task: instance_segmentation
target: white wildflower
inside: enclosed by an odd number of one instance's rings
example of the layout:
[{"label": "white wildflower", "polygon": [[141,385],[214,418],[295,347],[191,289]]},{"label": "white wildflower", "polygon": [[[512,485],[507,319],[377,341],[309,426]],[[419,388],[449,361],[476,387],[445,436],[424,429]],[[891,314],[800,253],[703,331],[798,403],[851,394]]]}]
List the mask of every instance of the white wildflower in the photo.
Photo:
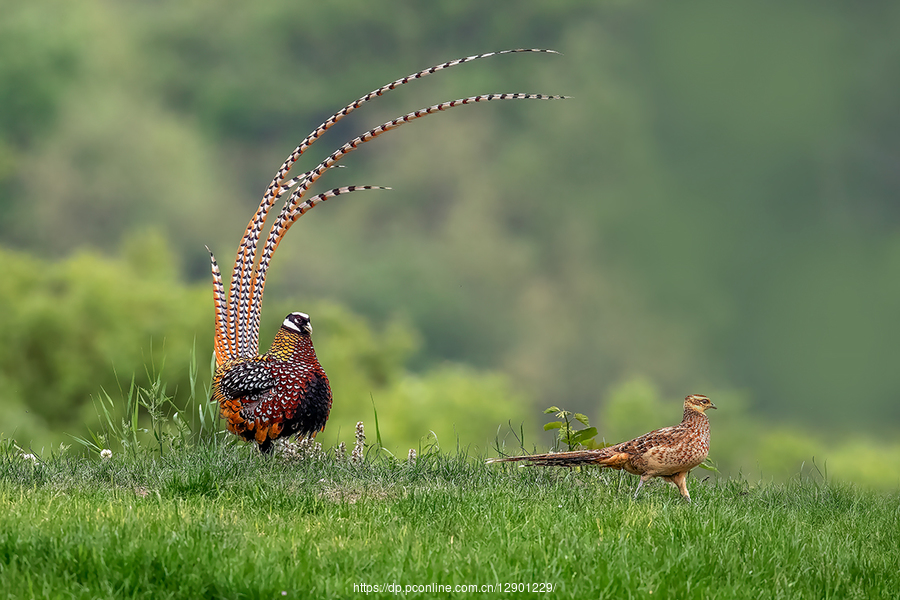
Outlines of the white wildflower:
[{"label": "white wildflower", "polygon": [[110,449],[102,449],[100,453],[100,457],[104,460],[108,460],[112,455],[112,453]]},{"label": "white wildflower", "polygon": [[324,454],[321,444],[310,438],[305,437],[295,441],[284,439],[276,441],[276,449],[285,461],[293,461],[311,459],[320,459],[324,458]]},{"label": "white wildflower", "polygon": [[364,456],[364,450],[365,438],[364,425],[362,421],[357,423],[356,430],[356,441],[355,446],[351,454],[351,458],[350,460],[352,464],[358,465],[362,464]]}]

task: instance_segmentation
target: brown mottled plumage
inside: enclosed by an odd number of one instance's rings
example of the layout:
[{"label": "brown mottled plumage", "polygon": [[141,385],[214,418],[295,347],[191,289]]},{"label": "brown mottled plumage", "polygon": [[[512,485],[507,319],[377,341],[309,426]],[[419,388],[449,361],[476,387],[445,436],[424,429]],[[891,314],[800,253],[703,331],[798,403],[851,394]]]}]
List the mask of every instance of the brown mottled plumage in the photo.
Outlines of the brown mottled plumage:
[{"label": "brown mottled plumage", "polygon": [[573,466],[594,464],[615,469],[622,469],[642,477],[635,493],[635,498],[643,484],[653,477],[659,477],[675,485],[686,500],[690,502],[690,496],[686,484],[686,478],[691,469],[701,464],[708,456],[710,435],[709,422],[705,410],[716,408],[705,395],[688,395],[684,401],[684,416],[680,424],[655,430],[632,440],[600,449],[492,459],[487,462],[511,462],[524,461],[537,466]]},{"label": "brown mottled plumage", "polygon": [[[239,244],[227,294],[215,257],[210,251],[215,313],[214,344],[217,368],[214,376],[213,399],[219,403],[222,417],[227,420],[229,430],[248,440],[255,440],[263,451],[271,449],[274,439],[292,434],[313,435],[324,427],[331,404],[331,394],[327,378],[316,358],[308,332],[294,331],[291,324],[301,314],[309,322],[304,313],[292,313],[285,321],[270,350],[264,355],[259,354],[260,311],[268,268],[278,246],[297,219],[321,202],[339,195],[362,190],[387,189],[376,186],[349,186],[336,188],[305,199],[312,185],[340,160],[362,145],[389,131],[420,118],[460,106],[499,100],[532,99],[559,99],[563,96],[516,93],[484,94],[436,104],[387,121],[344,144],[311,170],[291,178],[290,171],[302,154],[332,126],[364,104],[403,85],[455,66],[496,55],[519,53],[556,53],[549,49],[515,49],[470,56],[449,61],[401,78],[374,90],[341,109],[312,131],[282,164],[266,191]],[[284,201],[280,214],[276,217],[262,246],[260,241],[270,210],[283,197]],[[315,249],[310,249],[310,256],[315,256]]]}]

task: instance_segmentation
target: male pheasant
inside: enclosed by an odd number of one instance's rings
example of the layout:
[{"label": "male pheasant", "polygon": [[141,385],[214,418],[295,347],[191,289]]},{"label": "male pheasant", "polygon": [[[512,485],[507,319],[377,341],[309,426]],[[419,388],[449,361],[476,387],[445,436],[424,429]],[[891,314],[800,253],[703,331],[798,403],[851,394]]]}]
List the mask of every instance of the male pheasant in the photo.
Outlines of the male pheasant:
[{"label": "male pheasant", "polygon": [[659,477],[675,485],[687,502],[691,500],[686,484],[686,478],[691,469],[701,464],[708,457],[710,434],[709,422],[705,412],[708,408],[716,409],[715,405],[704,395],[690,395],[685,398],[683,420],[679,425],[658,429],[629,441],[600,449],[492,459],[487,462],[509,462],[524,461],[537,466],[574,466],[594,464],[619,470],[623,469],[632,474],[640,475],[640,480],[634,495],[635,499],[642,485],[654,477]]},{"label": "male pheasant", "polygon": [[[310,133],[282,164],[266,191],[239,244],[227,294],[214,255],[210,252],[215,312],[215,331],[214,344],[216,360],[212,399],[219,403],[221,416],[227,421],[228,430],[248,440],[256,441],[263,452],[271,450],[274,440],[293,434],[313,436],[324,428],[330,410],[332,397],[327,377],[316,357],[311,341],[309,319],[304,313],[293,313],[286,318],[267,354],[259,355],[260,311],[268,268],[278,245],[296,220],[319,203],[335,196],[360,190],[389,189],[378,186],[342,186],[303,200],[311,186],[341,159],[361,145],[406,123],[459,106],[496,100],[529,99],[560,99],[564,96],[516,93],[478,95],[441,103],[412,112],[382,124],[346,143],[311,170],[289,179],[292,166],[314,142],[336,123],[365,103],[402,85],[454,66],[495,55],[528,52],[555,53],[551,50],[516,49],[470,56],[443,63],[396,80],[365,95],[338,111]],[[271,228],[261,249],[258,244],[270,210],[283,195],[286,199]]]},{"label": "male pheasant", "polygon": [[312,328],[309,317],[306,313],[296,312],[288,315],[277,333],[270,349],[266,354],[252,360],[237,361],[217,370],[214,386],[214,399],[219,402],[222,416],[226,419],[230,431],[249,441],[256,440],[262,453],[271,451],[273,439],[290,435],[313,436],[324,428],[332,403],[332,396],[328,379],[317,359],[311,339]]}]

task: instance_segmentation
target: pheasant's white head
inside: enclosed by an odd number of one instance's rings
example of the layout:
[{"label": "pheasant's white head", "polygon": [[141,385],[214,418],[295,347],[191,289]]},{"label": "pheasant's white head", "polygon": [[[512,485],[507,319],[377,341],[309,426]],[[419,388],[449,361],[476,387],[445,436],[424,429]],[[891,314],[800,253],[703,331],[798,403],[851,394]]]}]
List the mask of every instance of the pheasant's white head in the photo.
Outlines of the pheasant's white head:
[{"label": "pheasant's white head", "polygon": [[705,395],[693,394],[686,397],[684,403],[685,408],[690,408],[703,414],[709,408],[716,409],[716,406]]},{"label": "pheasant's white head", "polygon": [[312,327],[309,315],[301,312],[295,312],[288,315],[283,322],[282,326],[287,329],[303,335],[303,334],[310,335],[312,334]]}]

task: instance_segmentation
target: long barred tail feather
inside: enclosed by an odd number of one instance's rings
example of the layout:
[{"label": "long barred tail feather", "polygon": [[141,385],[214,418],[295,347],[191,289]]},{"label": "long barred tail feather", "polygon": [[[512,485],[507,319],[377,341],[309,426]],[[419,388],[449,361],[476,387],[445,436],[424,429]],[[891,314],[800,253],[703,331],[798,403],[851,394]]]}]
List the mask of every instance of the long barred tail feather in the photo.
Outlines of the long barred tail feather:
[{"label": "long barred tail feather", "polygon": [[417,119],[458,106],[496,100],[532,99],[543,100],[565,99],[569,96],[517,93],[500,93],[473,96],[445,102],[414,111],[386,122],[349,141],[324,160],[315,168],[300,178],[297,187],[283,209],[281,217],[286,217],[299,202],[310,186],[338,161],[364,143],[368,142],[386,132]]},{"label": "long barred tail feather", "polygon": [[[309,171],[287,182],[274,180],[267,189],[263,199],[247,227],[239,245],[229,288],[228,303],[228,320],[232,327],[231,336],[237,340],[233,346],[233,353],[238,356],[250,357],[258,354],[258,322],[254,330],[250,324],[249,313],[251,292],[257,277],[256,262],[258,251],[258,243],[269,212],[276,201],[286,192],[310,175]],[[278,173],[286,176],[293,164],[301,154],[297,154],[293,161],[286,161]]]},{"label": "long barred tail feather", "polygon": [[211,268],[213,280],[214,310],[215,327],[214,344],[215,355],[217,364],[223,364],[228,356],[231,354],[230,342],[228,336],[229,329],[227,321],[228,317],[224,289],[220,271],[213,253],[207,246],[207,250],[210,254]]},{"label": "long barred tail feather", "polygon": [[[308,209],[296,214],[304,195],[315,182],[338,161],[361,145],[395,128],[423,117],[459,106],[496,100],[533,99],[543,100],[566,99],[568,96],[518,93],[500,93],[496,94],[479,95],[445,102],[412,112],[384,123],[351,140],[334,152],[311,171],[301,177],[293,193],[285,203],[281,213],[271,227],[259,263],[259,267],[255,275],[254,288],[251,295],[251,306],[250,313],[258,318],[267,269],[273,252],[297,218]],[[258,327],[250,327],[251,342],[258,341]]]},{"label": "long barred tail feather", "polygon": [[[303,202],[292,211],[290,218],[291,223],[295,221],[301,216],[320,203],[336,196],[356,191],[373,190],[392,190],[391,187],[384,186],[362,185],[352,185],[333,189],[319,194]],[[279,239],[283,238],[283,234]]]},{"label": "long barred tail feather", "polygon": [[488,459],[486,463],[515,462],[525,462],[531,466],[563,466],[570,467],[589,464],[602,464],[617,453],[601,450],[591,450],[529,455],[510,457]]},{"label": "long barred tail feather", "polygon": [[[469,56],[439,64],[396,80],[372,91],[346,106],[327,119],[310,133],[292,152],[277,171],[253,217],[249,222],[237,250],[226,301],[220,274],[216,275],[217,267],[214,267],[214,290],[216,305],[216,353],[231,358],[238,356],[250,357],[258,353],[259,317],[266,272],[272,255],[286,232],[297,218],[320,202],[343,193],[365,189],[382,189],[375,186],[350,186],[326,192],[301,203],[303,197],[313,183],[339,160],[358,146],[396,127],[426,115],[464,104],[501,99],[557,99],[565,96],[547,96],[536,94],[496,94],[477,96],[443,103],[406,115],[375,128],[346,144],[313,170],[287,181],[292,167],[304,152],[331,127],[365,103],[405,84],[451,67],[496,55],[528,52],[557,54],[554,50],[538,49],[512,49]],[[270,230],[266,243],[260,248],[259,240],[270,210],[276,201],[292,188],[296,188],[284,205],[280,215]]]},{"label": "long barred tail feather", "polygon": [[229,357],[240,356],[249,357],[258,353],[258,321],[254,326],[249,318],[250,292],[253,288],[257,275],[255,268],[258,242],[270,210],[276,201],[311,173],[307,172],[298,176],[276,188],[274,196],[266,195],[247,227],[239,245],[229,287],[227,306],[228,337],[230,344],[228,350]]},{"label": "long barred tail feather", "polygon": [[365,103],[388,92],[408,83],[454,66],[493,56],[514,53],[548,53],[559,54],[555,51],[544,49],[512,49],[502,51],[485,53],[452,60],[430,67],[394,81],[369,92],[340,110],[327,119],[315,129],[300,143],[283,163],[270,184],[264,197],[264,202],[270,194],[277,195],[293,165],[305,151],[311,145],[329,129],[335,124]]},{"label": "long barred tail feather", "polygon": [[280,167],[266,191],[258,209],[249,223],[239,246],[229,289],[228,304],[230,318],[234,324],[237,341],[237,353],[242,356],[254,355],[259,351],[252,340],[258,340],[258,331],[249,329],[248,312],[252,290],[258,277],[254,267],[257,260],[259,239],[270,209],[282,192],[284,183],[293,165],[316,140],[335,124],[365,103],[405,84],[451,67],[495,55],[526,52],[557,53],[551,50],[535,49],[515,49],[503,51],[479,54],[446,62],[393,81],[366,94],[337,112],[317,127],[297,146]]},{"label": "long barred tail feather", "polygon": [[[268,238],[258,265],[253,283],[253,292],[248,323],[250,347],[258,347],[261,301],[264,291],[265,277],[271,258],[284,236],[284,231],[279,234]],[[353,186],[345,186],[326,191],[310,198],[298,206],[290,213],[286,227],[288,227],[301,216],[320,203],[340,195],[357,191],[374,190],[390,190],[391,187],[366,185],[357,185]],[[281,219],[272,225],[273,231],[278,227]]]},{"label": "long barred tail feather", "polygon": [[[300,178],[296,188],[289,199],[285,204],[281,214],[276,222],[282,235],[288,231],[285,227],[290,215],[308,190],[320,177],[338,161],[361,145],[372,140],[386,132],[417,119],[458,106],[496,100],[531,99],[545,100],[562,99],[568,99],[568,96],[516,93],[503,93],[472,96],[441,103],[418,110],[386,122],[349,141],[324,160],[315,168]],[[272,236],[275,225],[268,235]]]}]

